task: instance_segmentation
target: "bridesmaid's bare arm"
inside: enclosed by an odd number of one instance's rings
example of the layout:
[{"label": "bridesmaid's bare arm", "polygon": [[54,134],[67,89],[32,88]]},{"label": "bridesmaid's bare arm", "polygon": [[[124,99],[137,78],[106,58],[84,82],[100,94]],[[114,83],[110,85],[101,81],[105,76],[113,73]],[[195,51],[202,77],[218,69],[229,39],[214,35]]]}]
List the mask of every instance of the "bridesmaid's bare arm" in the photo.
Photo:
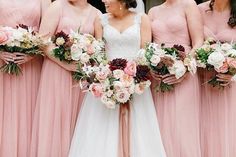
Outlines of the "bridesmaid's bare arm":
[{"label": "bridesmaid's bare arm", "polygon": [[185,12],[186,16],[188,25],[188,27],[191,39],[192,45],[192,49],[191,53],[194,53],[194,50],[199,47],[203,44],[204,37],[203,32],[203,24],[201,15],[199,10],[195,2],[196,1],[191,0],[187,2],[186,1]]},{"label": "bridesmaid's bare arm", "polygon": [[[43,16],[40,27],[39,32],[41,35],[45,36],[45,40],[48,40],[49,37],[55,34],[59,23],[62,6],[60,1],[56,1],[52,3],[46,11]],[[51,44],[46,50],[45,54],[48,58],[56,63],[63,68],[69,71],[75,71],[76,69],[76,65],[74,64],[68,64],[64,62],[62,62],[56,58],[50,55],[49,53],[52,49],[53,47]]]},{"label": "bridesmaid's bare arm", "polygon": [[94,23],[95,31],[95,38],[98,39],[102,39],[103,35],[103,26],[102,28],[101,20],[99,16],[97,16]]},{"label": "bridesmaid's bare arm", "polygon": [[140,31],[141,35],[141,48],[145,48],[144,47],[147,42],[151,42],[152,37],[151,30],[151,26],[149,18],[145,13],[143,16],[142,14],[141,23],[141,33]]}]

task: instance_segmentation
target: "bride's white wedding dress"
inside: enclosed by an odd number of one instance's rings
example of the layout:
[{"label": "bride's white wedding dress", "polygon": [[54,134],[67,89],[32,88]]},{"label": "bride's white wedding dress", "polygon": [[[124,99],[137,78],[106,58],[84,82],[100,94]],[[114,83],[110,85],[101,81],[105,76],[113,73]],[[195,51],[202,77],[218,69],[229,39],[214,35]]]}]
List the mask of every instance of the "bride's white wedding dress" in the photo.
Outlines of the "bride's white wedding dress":
[{"label": "bride's white wedding dress", "polygon": [[[71,145],[69,157],[118,157],[119,137],[119,108],[115,109],[116,110],[106,108],[104,104],[101,103],[101,101],[90,94],[88,94],[85,98],[79,115]],[[131,157],[166,157],[166,155],[161,138],[155,109],[150,89],[148,89],[141,95],[135,95],[131,105],[131,117],[130,150]],[[104,37],[107,42],[107,51],[109,59],[120,58],[132,59],[136,57],[137,53],[140,48],[140,32],[141,14],[137,14],[134,18],[134,24],[122,32],[120,32],[109,24],[108,15],[101,15],[102,26],[103,24]]]}]

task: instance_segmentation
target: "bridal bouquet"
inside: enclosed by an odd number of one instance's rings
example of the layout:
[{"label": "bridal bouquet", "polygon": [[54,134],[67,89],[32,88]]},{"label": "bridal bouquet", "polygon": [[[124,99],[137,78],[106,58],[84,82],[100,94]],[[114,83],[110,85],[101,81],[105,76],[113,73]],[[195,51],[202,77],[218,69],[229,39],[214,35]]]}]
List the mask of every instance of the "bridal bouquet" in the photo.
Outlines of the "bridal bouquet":
[{"label": "bridal bouquet", "polygon": [[[174,45],[173,47],[167,48],[164,47],[154,43],[150,43],[145,46],[145,48],[140,51],[140,60],[144,60],[149,66],[155,74],[162,76],[169,74],[173,75],[178,79],[185,75],[186,72],[196,73],[196,60],[191,57],[187,55],[186,55],[184,47],[180,45]],[[171,91],[174,87],[174,85],[170,85],[165,83],[161,80],[159,86],[158,84],[157,90],[162,92]]]},{"label": "bridal bouquet", "polygon": [[236,44],[222,43],[216,41],[212,39],[208,39],[204,42],[203,46],[196,50],[197,66],[201,68],[207,69],[207,70],[212,72],[215,74],[208,81],[208,83],[214,87],[218,87],[219,88],[224,87],[220,85],[224,82],[218,81],[217,75],[220,74],[225,74],[230,75],[232,76],[232,80],[235,81],[236,79]]},{"label": "bridal bouquet", "polygon": [[51,39],[52,43],[56,46],[53,50],[52,53],[56,58],[60,59],[60,61],[64,61],[68,63],[75,62],[78,64],[78,68],[76,72],[73,73],[73,78],[78,81],[79,80],[84,79],[87,77],[85,72],[82,69],[88,66],[97,66],[106,61],[105,49],[105,45],[104,41],[100,40],[96,40],[92,35],[88,34],[84,34],[72,31],[68,34],[67,34],[62,31],[57,33]]},{"label": "bridal bouquet", "polygon": [[[32,28],[25,25],[20,24],[17,28],[7,27],[0,27],[0,51],[5,51],[11,53],[16,53],[14,52],[23,53],[29,55],[42,55],[42,49],[45,45],[42,39],[39,35],[34,32]],[[0,67],[1,71],[2,71],[9,74],[13,74],[17,75],[22,72],[19,65],[13,62],[9,62],[9,63],[4,65]]]},{"label": "bridal bouquet", "polygon": [[120,58],[116,59],[111,60],[109,64],[103,65],[102,64],[95,70],[95,74],[93,83],[89,86],[89,91],[96,97],[102,98],[101,99],[102,103],[104,103],[106,107],[113,109],[118,105],[122,105],[133,99],[132,98],[133,94],[141,94],[143,93],[145,89],[149,87],[151,83],[150,80],[150,70],[148,66],[144,65],[137,64],[135,61],[129,61],[125,59],[121,59]]}]

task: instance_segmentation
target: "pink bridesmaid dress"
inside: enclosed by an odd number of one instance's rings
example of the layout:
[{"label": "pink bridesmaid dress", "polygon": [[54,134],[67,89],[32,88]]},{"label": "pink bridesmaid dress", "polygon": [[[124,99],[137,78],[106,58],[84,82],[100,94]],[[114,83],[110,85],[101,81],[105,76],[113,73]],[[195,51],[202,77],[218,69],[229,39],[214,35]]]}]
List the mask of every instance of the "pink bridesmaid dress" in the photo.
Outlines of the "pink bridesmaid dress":
[{"label": "pink bridesmaid dress", "polygon": [[[198,79],[195,75],[187,74],[186,78],[180,83],[175,85],[175,87],[173,91],[163,93],[159,92],[157,93],[155,89],[156,85],[156,81],[153,81],[152,92],[155,104],[161,132],[162,137],[165,149],[168,157],[200,157],[201,154],[200,149],[199,124],[199,105],[200,101],[199,96],[199,83]],[[179,44],[185,47],[185,51],[188,53],[191,49],[191,41],[188,28],[183,6],[180,5],[176,7],[167,8],[163,9],[162,6],[156,6],[150,10],[149,14],[151,21],[152,31],[153,41],[160,44],[164,42],[166,46],[172,46],[175,44]]]},{"label": "pink bridesmaid dress", "polygon": [[[36,106],[36,113],[34,119],[33,134],[32,138],[31,153],[30,157],[67,157],[70,145],[71,140],[73,133],[79,109],[80,104],[82,103],[83,95],[78,84],[78,83],[73,82],[71,72],[66,70],[54,62],[47,58],[45,58],[43,65],[40,86]],[[94,34],[94,21],[99,12],[98,10],[91,6],[91,8],[84,23],[81,24],[76,13],[71,9],[69,7],[67,1],[61,9],[60,20],[57,27],[57,32],[62,31],[69,33],[71,29],[77,31],[79,27],[81,32],[87,33]]]},{"label": "pink bridesmaid dress", "polygon": [[[17,76],[1,73],[0,76],[1,85],[0,94],[0,117],[1,122],[0,127],[0,157],[29,157],[29,152],[31,139],[32,125],[32,121],[35,108],[37,94],[42,64],[42,58],[37,57],[32,60],[26,63],[21,65],[22,75]],[[24,24],[33,27],[37,30],[39,26],[41,13],[41,5],[40,0],[0,0],[0,25],[14,27],[19,24]]]},{"label": "pink bridesmaid dress", "polygon": [[[236,102],[235,100],[236,84],[232,82],[230,87],[225,87],[225,89],[221,90],[214,88],[207,84],[201,85],[201,95],[200,118],[201,137],[202,157],[235,157],[236,153],[236,141],[235,143],[236,135]],[[204,30],[205,38],[212,37],[217,40],[229,42],[236,41],[236,28],[231,28],[227,23],[230,16],[230,10],[222,11],[224,12],[210,11],[209,2],[205,2],[199,6],[204,22]],[[200,71],[200,79],[202,84],[206,82],[210,79],[210,74],[204,71]]]}]

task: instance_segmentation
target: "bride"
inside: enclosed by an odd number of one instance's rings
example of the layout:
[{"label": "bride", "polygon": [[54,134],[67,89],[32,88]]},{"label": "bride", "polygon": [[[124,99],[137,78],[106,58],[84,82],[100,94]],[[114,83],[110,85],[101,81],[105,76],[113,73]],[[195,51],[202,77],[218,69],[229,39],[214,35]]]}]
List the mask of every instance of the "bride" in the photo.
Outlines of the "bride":
[{"label": "bride", "polygon": [[[122,137],[126,135],[120,135],[121,130],[120,127],[120,120],[121,116],[120,111],[122,107],[115,109],[108,109],[99,101],[101,100],[96,98],[89,93],[85,98],[79,115],[71,145],[69,157],[166,157],[165,152],[161,138],[155,109],[150,90],[149,89],[139,96],[135,95],[131,103],[130,101],[130,127],[128,139],[128,145]],[[137,55],[138,50],[145,45],[145,43],[151,41],[151,30],[148,18],[145,14],[136,13],[129,10],[131,8],[135,8],[137,4],[136,0],[102,0],[105,4],[106,10],[109,13],[103,15],[95,21],[96,30],[95,34],[97,39],[104,37],[107,43],[107,51],[109,59],[119,58],[134,59]]]}]

